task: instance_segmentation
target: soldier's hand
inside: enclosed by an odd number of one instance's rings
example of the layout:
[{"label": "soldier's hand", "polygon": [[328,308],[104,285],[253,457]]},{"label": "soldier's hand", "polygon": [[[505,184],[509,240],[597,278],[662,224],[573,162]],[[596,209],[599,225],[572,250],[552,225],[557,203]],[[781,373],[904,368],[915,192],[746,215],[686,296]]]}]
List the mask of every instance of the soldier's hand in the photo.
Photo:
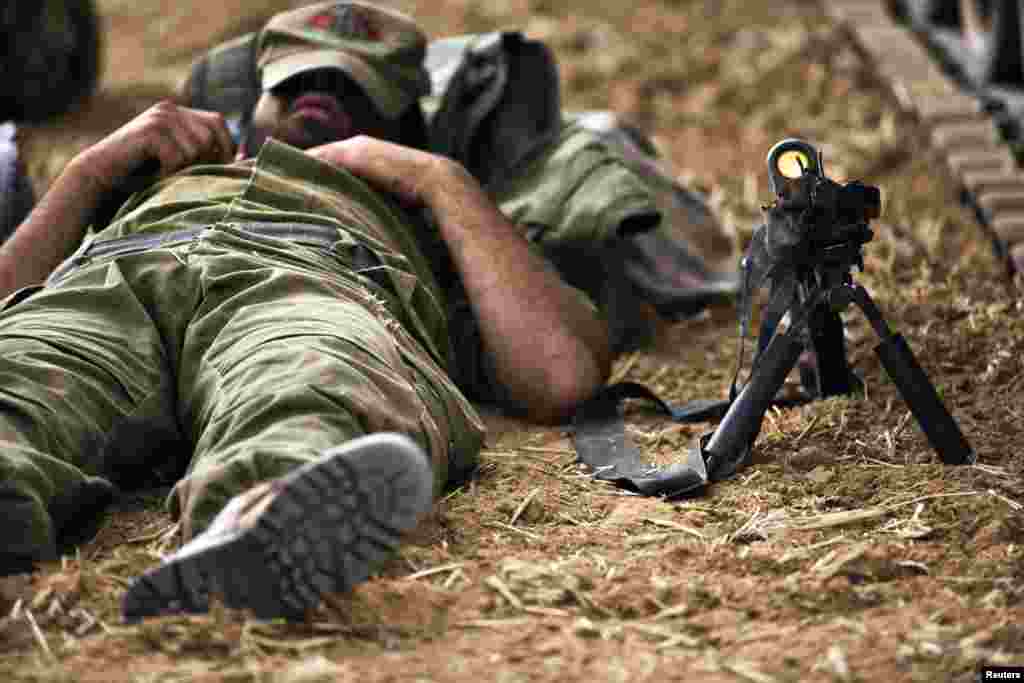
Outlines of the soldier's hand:
[{"label": "soldier's hand", "polygon": [[453,179],[463,180],[474,186],[475,182],[467,172],[460,173],[462,166],[447,158],[421,150],[367,136],[361,135],[309,149],[307,153],[321,160],[346,169],[380,189],[389,192],[403,203],[410,206],[430,205],[435,192],[442,191],[455,191]]},{"label": "soldier's hand", "polygon": [[169,101],[163,101],[153,106],[79,155],[76,166],[103,191],[112,191],[132,175],[145,167],[159,176],[165,176],[195,163],[230,163],[234,158],[234,145],[222,116],[218,113],[188,108]]}]

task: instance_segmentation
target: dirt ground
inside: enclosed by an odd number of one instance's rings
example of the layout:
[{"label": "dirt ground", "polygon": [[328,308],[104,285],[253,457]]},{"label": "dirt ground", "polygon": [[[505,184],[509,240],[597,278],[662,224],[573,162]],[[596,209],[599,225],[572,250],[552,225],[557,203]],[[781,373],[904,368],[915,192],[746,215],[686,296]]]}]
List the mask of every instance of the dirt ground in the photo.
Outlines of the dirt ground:
[{"label": "dirt ground", "polygon": [[[566,106],[618,110],[649,132],[686,182],[705,191],[737,247],[743,245],[769,196],[764,158],[774,141],[795,134],[823,145],[828,173],[839,179],[859,178],[882,187],[886,205],[858,280],[870,290],[890,321],[908,340],[978,455],[976,466],[941,466],[872,351],[876,339],[858,313],[847,316],[851,363],[866,382],[866,394],[768,413],[750,467],[695,498],[675,502],[639,497],[593,481],[578,465],[565,429],[535,427],[489,415],[492,430],[479,473],[469,484],[450,492],[382,574],[298,625],[259,622],[223,609],[203,617],[169,617],[131,626],[121,623],[117,604],[128,581],[173,547],[175,530],[155,494],[124,501],[93,539],[59,564],[1,585],[0,679],[21,681],[502,681],[928,681],[970,681],[980,664],[1024,664],[1024,461],[1021,456],[1024,336],[1022,280],[1008,277],[917,124],[900,112],[819,5],[806,0],[635,0],[629,3],[535,0],[407,0],[396,5],[416,15],[432,37],[513,27],[550,42],[560,60]],[[83,110],[52,125],[26,131],[25,143],[36,187],[44,188],[72,154],[172,90],[199,48],[253,27],[274,11],[298,3],[266,0],[101,0],[108,59],[101,91]],[[621,358],[615,376],[649,383],[671,401],[724,396],[737,357],[736,313],[728,307],[666,327],[655,347]],[[633,408],[627,415],[631,435],[650,459],[664,464],[680,458],[709,425],[674,426]]]}]

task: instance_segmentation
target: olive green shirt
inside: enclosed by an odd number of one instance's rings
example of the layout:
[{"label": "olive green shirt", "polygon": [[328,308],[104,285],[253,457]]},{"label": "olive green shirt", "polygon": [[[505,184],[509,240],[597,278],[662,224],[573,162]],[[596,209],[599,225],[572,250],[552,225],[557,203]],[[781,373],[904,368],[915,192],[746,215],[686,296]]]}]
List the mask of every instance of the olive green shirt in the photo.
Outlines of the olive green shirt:
[{"label": "olive green shirt", "polygon": [[180,172],[133,196],[121,209],[109,226],[95,236],[98,241],[135,234],[165,232],[223,224],[244,227],[246,223],[315,224],[338,229],[337,252],[369,249],[380,263],[378,270],[385,274],[393,291],[398,294],[399,317],[439,364],[450,371],[455,370],[455,356],[447,331],[448,298],[439,281],[453,279],[446,260],[435,257],[441,240],[434,225],[406,212],[347,171],[321,161],[277,140],[269,139],[256,158],[225,165],[196,165]]}]

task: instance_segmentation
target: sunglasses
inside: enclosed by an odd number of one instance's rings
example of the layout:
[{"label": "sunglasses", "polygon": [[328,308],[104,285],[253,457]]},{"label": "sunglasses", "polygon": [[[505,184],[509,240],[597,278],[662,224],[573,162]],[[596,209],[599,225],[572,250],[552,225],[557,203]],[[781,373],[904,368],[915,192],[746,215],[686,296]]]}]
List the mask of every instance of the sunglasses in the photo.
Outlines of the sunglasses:
[{"label": "sunglasses", "polygon": [[365,92],[357,83],[341,70],[330,68],[320,68],[301,72],[288,78],[277,85],[271,90],[273,94],[286,97],[308,92],[320,92],[329,93],[337,97],[365,96]]}]

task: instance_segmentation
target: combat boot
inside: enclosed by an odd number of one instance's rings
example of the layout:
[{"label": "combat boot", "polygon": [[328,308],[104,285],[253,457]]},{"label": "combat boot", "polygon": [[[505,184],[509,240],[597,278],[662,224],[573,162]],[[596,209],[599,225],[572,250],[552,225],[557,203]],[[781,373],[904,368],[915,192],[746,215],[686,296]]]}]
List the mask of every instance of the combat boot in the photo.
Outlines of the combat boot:
[{"label": "combat boot", "polygon": [[283,477],[261,484],[231,499],[209,527],[166,559],[163,564],[134,581],[123,598],[123,616],[130,620],[166,613],[208,611],[212,598],[218,598],[228,607],[252,610],[257,618],[300,618],[326,595],[345,592],[364,580],[397,547],[401,534],[413,528],[432,505],[433,479],[428,456],[407,437],[391,433],[368,435],[329,451],[316,460]]}]

